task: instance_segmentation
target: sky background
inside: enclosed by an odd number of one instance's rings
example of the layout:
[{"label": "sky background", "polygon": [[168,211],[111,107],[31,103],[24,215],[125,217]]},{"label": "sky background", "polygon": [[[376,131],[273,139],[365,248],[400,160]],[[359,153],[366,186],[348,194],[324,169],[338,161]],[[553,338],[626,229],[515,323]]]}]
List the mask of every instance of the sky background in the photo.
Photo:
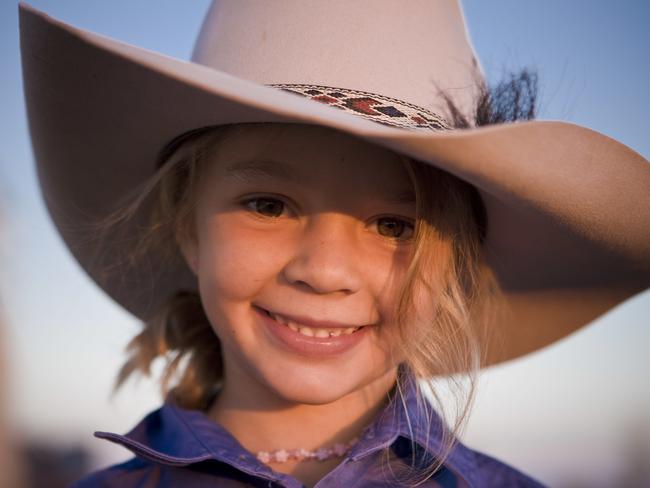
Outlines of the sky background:
[{"label": "sky background", "polygon": [[[6,325],[2,353],[8,357],[11,372],[8,399],[14,425],[24,438],[67,444],[81,443],[93,452],[95,468],[131,457],[123,448],[92,438],[92,430],[126,431],[160,402],[155,384],[146,380],[130,383],[111,400],[111,386],[129,339],[139,330],[137,321],[110,301],[81,270],[69,254],[48,218],[36,182],[23,102],[16,1],[2,0],[0,7],[0,217],[3,222],[0,245],[0,293]],[[650,291],[622,304],[586,328],[551,347],[485,372],[481,381],[475,409],[464,439],[470,446],[489,453],[554,486],[609,486],[639,460],[650,459],[650,358],[646,351],[650,340]],[[463,3],[471,37],[489,81],[495,82],[503,72],[526,66],[536,68],[540,78],[540,119],[565,119],[594,129],[617,139],[649,158],[650,66],[650,1],[545,0],[541,1],[470,0]],[[176,57],[187,59],[209,1],[134,0],[34,0],[31,4],[66,22]]]}]

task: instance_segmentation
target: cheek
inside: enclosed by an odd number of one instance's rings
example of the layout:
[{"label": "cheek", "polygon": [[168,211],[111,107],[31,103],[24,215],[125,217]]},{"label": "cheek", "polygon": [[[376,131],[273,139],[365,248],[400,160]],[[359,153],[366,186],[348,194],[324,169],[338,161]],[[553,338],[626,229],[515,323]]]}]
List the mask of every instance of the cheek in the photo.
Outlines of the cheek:
[{"label": "cheek", "polygon": [[382,317],[386,322],[391,323],[395,321],[395,314],[400,292],[403,286],[410,260],[410,256],[408,252],[399,250],[392,254],[389,259],[385,258],[381,261],[368,262],[369,268],[376,278],[373,282],[374,288],[374,294],[377,298],[377,304],[380,309]]},{"label": "cheek", "polygon": [[399,302],[406,279],[411,257],[405,254],[394,257],[391,270],[391,278],[387,280],[380,294],[378,303],[384,320],[384,327],[378,329],[383,343],[400,344],[406,336],[411,343],[416,343],[429,335],[431,327],[435,326],[436,317],[445,285],[445,277],[448,272],[448,265],[449,257],[446,249],[436,249],[432,256],[426,256],[424,261],[418,267],[428,269],[429,273],[424,275],[418,270],[409,290],[409,305],[398,311]]},{"label": "cheek", "polygon": [[449,286],[450,261],[446,257],[445,253],[441,253],[440,259],[433,263],[429,263],[428,274],[420,275],[416,280],[412,289],[412,299],[411,306],[408,312],[408,328],[407,334],[411,343],[416,344],[438,334],[441,326],[445,326],[439,322],[439,316],[442,309],[452,305],[450,293],[446,290]]},{"label": "cheek", "polygon": [[207,291],[212,299],[234,300],[247,298],[251,296],[278,273],[281,268],[282,257],[274,250],[279,248],[261,239],[248,229],[231,225],[227,217],[215,217],[206,221],[199,234],[198,277],[202,293]]},{"label": "cheek", "polygon": [[373,282],[376,289],[372,290],[375,297],[375,305],[381,317],[381,326],[375,330],[377,344],[392,360],[396,364],[404,360],[398,345],[401,339],[399,324],[400,320],[397,309],[400,296],[410,261],[410,256],[406,251],[393,253],[390,260],[385,260],[382,267],[375,266],[374,272],[377,279]]}]

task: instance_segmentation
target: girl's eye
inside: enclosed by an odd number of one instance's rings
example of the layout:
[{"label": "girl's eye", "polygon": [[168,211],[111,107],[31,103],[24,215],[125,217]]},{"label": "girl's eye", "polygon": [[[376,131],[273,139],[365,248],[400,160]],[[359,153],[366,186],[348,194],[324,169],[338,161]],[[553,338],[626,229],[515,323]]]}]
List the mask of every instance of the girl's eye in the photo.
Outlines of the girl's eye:
[{"label": "girl's eye", "polygon": [[282,201],[274,198],[266,197],[257,197],[244,202],[245,206],[256,213],[269,217],[279,217],[284,213],[285,205]]},{"label": "girl's eye", "polygon": [[377,228],[380,234],[383,236],[402,241],[412,238],[414,232],[414,228],[412,224],[402,219],[389,217],[382,217],[377,220]]}]

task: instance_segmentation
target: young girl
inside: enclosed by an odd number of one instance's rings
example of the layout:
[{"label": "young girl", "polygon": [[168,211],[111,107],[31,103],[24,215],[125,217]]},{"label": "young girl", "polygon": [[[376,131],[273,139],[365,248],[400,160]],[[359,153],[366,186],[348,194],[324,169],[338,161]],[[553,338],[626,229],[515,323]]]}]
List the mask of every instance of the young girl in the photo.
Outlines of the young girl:
[{"label": "young girl", "polygon": [[[120,374],[121,382],[137,369],[146,373],[157,356],[169,360],[163,380],[165,403],[126,435],[97,433],[134,451],[135,459],[84,478],[77,486],[399,486],[537,486],[536,482],[512,468],[455,442],[454,436],[467,413],[468,400],[459,394],[460,412],[449,428],[428,403],[442,392],[427,388],[426,379],[465,372],[470,381],[478,367],[521,355],[560,338],[647,285],[648,247],[647,190],[650,176],[643,159],[619,143],[585,129],[560,123],[533,123],[477,129],[473,126],[530,118],[535,108],[519,100],[503,113],[482,87],[456,2],[413,2],[407,11],[395,1],[367,13],[370,4],[216,2],[207,15],[191,65],[66,26],[24,6],[21,23],[27,103],[43,192],[60,231],[86,271],[115,299],[144,320],[144,329],[130,345],[132,356]],[[507,93],[526,95],[531,79],[524,73]],[[342,32],[335,42],[327,32],[332,25]],[[89,230],[100,229],[100,240],[90,239]]]}]

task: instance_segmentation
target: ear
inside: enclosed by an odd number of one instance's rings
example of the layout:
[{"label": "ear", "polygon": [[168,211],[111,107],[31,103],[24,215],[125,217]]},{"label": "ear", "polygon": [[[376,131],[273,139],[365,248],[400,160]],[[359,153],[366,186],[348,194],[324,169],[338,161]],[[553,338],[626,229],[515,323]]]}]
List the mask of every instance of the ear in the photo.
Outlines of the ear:
[{"label": "ear", "polygon": [[188,235],[180,235],[178,232],[175,236],[177,244],[186,263],[195,276],[197,275],[198,265],[198,246],[196,237]]}]

